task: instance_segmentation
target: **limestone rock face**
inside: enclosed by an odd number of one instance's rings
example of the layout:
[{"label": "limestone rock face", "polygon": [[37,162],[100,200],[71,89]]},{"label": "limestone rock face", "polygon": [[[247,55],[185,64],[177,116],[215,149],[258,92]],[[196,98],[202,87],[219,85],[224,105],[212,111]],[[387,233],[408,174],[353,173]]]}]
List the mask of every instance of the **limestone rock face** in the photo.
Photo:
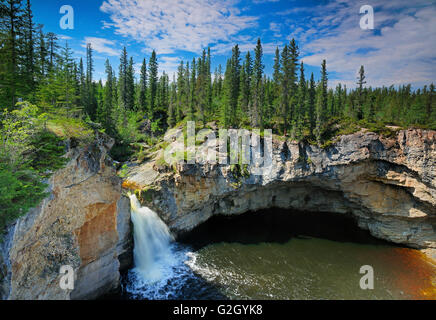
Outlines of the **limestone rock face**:
[{"label": "limestone rock face", "polygon": [[[49,180],[49,196],[36,208],[10,226],[5,241],[1,244],[0,265],[4,267],[0,276],[0,294],[3,299],[89,299],[95,298],[119,286],[119,268],[128,266],[131,261],[130,208],[128,200],[121,195],[121,182],[107,153],[114,141],[105,136],[99,135],[93,144],[70,150],[67,155],[70,160],[64,168],[56,172]],[[62,290],[60,286],[60,266],[70,265],[75,271],[75,283],[74,290]]]},{"label": "limestone rock face", "polygon": [[354,134],[342,136],[330,147],[323,149],[311,145],[289,141],[273,140],[273,166],[271,171],[261,176],[235,176],[229,165],[177,164],[177,170],[158,173],[153,162],[132,166],[124,187],[142,190],[142,202],[156,211],[177,236],[191,230],[214,215],[231,215],[273,207],[288,208],[305,211],[330,212],[354,216],[359,226],[368,230],[376,237],[417,248],[436,248],[436,132],[428,130],[400,130],[394,138],[385,138],[374,133],[363,130]]}]

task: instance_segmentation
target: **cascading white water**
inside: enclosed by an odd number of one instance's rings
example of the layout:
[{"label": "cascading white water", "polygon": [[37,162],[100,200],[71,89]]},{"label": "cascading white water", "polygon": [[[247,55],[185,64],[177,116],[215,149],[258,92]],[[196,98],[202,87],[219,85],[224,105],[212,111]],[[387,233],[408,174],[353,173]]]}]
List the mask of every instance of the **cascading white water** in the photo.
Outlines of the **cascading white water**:
[{"label": "cascading white water", "polygon": [[193,254],[190,248],[175,242],[164,222],[160,219],[156,213],[146,207],[142,207],[135,195],[131,195],[131,218],[134,228],[134,268],[128,271],[126,282],[123,285],[125,291],[132,299],[143,299],[160,300],[189,298],[192,292],[198,293],[199,291],[204,290],[203,282],[195,275],[188,264],[191,259]]},{"label": "cascading white water", "polygon": [[176,259],[173,254],[170,246],[173,239],[168,228],[155,212],[146,207],[142,207],[135,195],[130,195],[131,207],[131,218],[134,228],[134,258],[135,270],[147,283],[154,283],[165,277],[165,272],[168,268],[176,263]]}]

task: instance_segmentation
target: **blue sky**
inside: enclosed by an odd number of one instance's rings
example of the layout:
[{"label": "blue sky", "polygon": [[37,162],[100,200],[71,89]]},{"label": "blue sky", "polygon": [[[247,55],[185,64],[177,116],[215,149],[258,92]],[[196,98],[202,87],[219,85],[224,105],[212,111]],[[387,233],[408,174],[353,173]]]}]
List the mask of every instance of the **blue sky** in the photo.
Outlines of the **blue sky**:
[{"label": "blue sky", "polygon": [[[271,76],[275,47],[281,47],[294,37],[299,45],[302,59],[306,66],[307,78],[312,71],[318,79],[320,61],[326,58],[331,87],[340,82],[354,88],[356,75],[361,64],[365,66],[368,84],[374,86],[411,83],[415,88],[436,81],[436,0],[251,0],[86,0],[31,0],[36,22],[45,25],[44,32],[54,32],[73,49],[76,57],[84,57],[86,43],[90,42],[94,49],[96,79],[104,78],[104,63],[107,57],[114,68],[118,68],[120,50],[125,46],[137,65],[137,71],[144,57],[148,60],[153,49],[157,51],[160,71],[164,70],[172,76],[181,60],[190,61],[201,53],[203,48],[211,47],[213,68],[220,64],[224,66],[234,44],[238,43],[244,56],[247,50],[253,50],[258,37],[263,41],[265,72]],[[362,5],[371,5],[374,9],[375,30],[362,30],[359,24],[363,15],[358,12]],[[59,12],[62,5],[72,5],[75,25],[73,30],[61,30],[59,23],[62,16]]]}]

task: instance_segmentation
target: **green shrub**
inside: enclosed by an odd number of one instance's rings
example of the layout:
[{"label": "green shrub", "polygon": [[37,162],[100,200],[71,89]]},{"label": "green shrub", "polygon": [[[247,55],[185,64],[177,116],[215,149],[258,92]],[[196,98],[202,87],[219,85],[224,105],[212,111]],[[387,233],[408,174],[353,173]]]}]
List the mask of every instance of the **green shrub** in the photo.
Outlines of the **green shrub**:
[{"label": "green shrub", "polygon": [[42,130],[35,135],[31,141],[32,146],[34,151],[29,155],[31,167],[43,176],[46,177],[51,174],[50,173],[63,167],[68,160],[63,156],[65,153],[65,146],[62,139],[58,137],[53,133],[46,130]]},{"label": "green shrub", "polygon": [[37,206],[39,202],[47,196],[46,190],[47,185],[40,181],[42,180],[30,169],[24,170],[26,169],[17,170],[5,164],[0,164],[0,231],[3,231],[5,226],[22,215],[27,213],[30,208]]}]

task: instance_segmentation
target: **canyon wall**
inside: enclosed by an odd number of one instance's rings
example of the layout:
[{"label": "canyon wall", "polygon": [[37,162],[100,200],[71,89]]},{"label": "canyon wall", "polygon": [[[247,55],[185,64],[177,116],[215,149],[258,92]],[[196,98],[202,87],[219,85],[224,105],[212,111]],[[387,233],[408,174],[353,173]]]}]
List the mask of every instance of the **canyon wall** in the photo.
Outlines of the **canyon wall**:
[{"label": "canyon wall", "polygon": [[137,191],[143,204],[157,211],[176,236],[188,232],[214,215],[229,215],[275,207],[318,212],[331,212],[353,216],[360,227],[369,230],[373,236],[393,242],[421,249],[427,248],[436,249],[436,132],[423,130],[401,130],[389,138],[363,130],[354,134],[342,136],[330,147],[323,149],[312,145],[280,139],[273,139],[273,166],[271,172],[261,176],[237,174],[231,165],[189,164],[178,164],[176,169],[163,169],[153,160],[140,164],[131,164],[124,187]]},{"label": "canyon wall", "polygon": [[[122,196],[121,179],[117,177],[112,161],[106,154],[115,141],[98,133],[96,139],[91,145],[70,149],[66,155],[70,160],[64,168],[55,172],[48,182],[50,195],[37,207],[11,225],[0,247],[0,298],[5,299],[52,299],[56,300],[73,299],[89,299],[96,298],[118,287],[120,275],[119,270],[130,266],[132,258],[132,243],[130,227],[130,204],[128,199]],[[61,290],[60,285],[60,266],[70,265],[75,271],[75,283],[74,290]]]},{"label": "canyon wall", "polygon": [[[436,132],[423,130],[402,130],[389,139],[363,130],[357,133],[340,137],[334,144],[325,149],[311,145],[278,138],[273,140],[273,165],[271,171],[261,176],[249,174],[230,165],[188,164],[182,163],[173,168],[159,164],[162,151],[158,151],[151,160],[143,163],[130,163],[124,189],[107,152],[114,142],[104,135],[98,135],[95,142],[86,146],[70,149],[66,156],[70,159],[67,165],[49,178],[49,196],[38,206],[9,226],[7,233],[0,245],[0,299],[92,299],[102,296],[119,286],[120,270],[128,268],[132,262],[132,238],[129,200],[122,194],[128,189],[137,192],[142,203],[155,210],[168,225],[176,237],[188,232],[214,215],[231,215],[275,207],[317,212],[330,212],[353,216],[360,227],[368,230],[376,237],[423,250],[430,256],[436,257]],[[61,290],[59,268],[65,265],[73,266],[76,277],[74,290]],[[215,147],[207,142],[206,149]]]}]

